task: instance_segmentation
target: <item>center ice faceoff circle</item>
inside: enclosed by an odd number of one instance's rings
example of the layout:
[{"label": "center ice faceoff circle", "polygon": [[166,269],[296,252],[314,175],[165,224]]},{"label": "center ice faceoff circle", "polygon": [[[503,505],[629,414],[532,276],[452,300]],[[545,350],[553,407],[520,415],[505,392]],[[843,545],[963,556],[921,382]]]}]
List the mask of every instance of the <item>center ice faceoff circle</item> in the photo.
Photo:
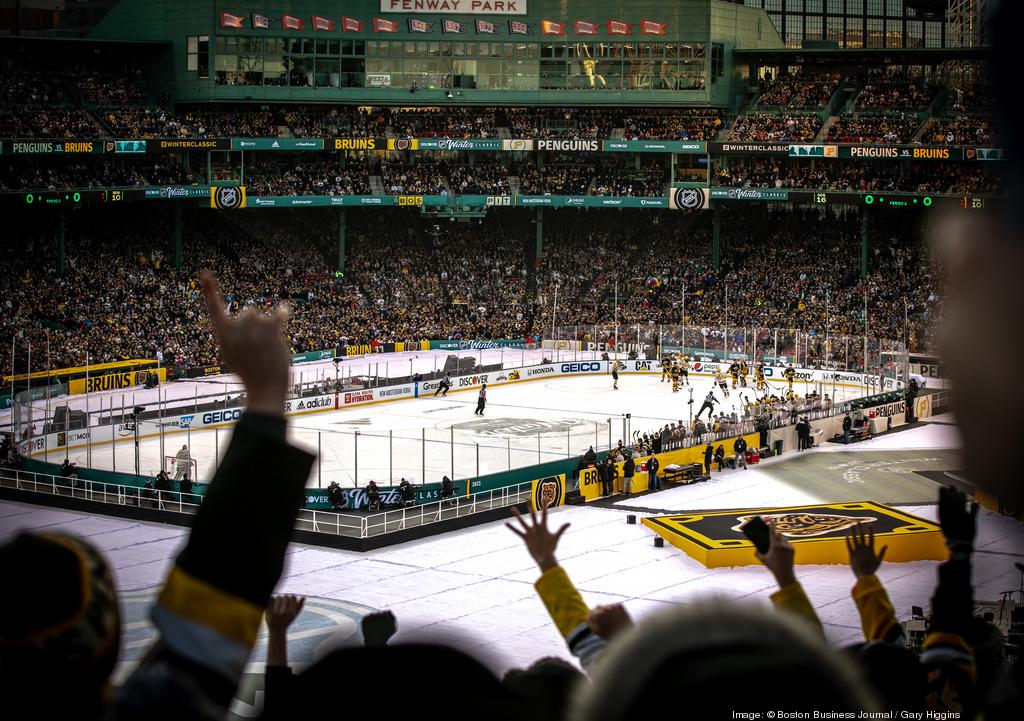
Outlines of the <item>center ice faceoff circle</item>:
[{"label": "center ice faceoff circle", "polygon": [[453,424],[452,427],[457,430],[470,432],[482,436],[534,436],[541,433],[565,432],[584,425],[593,425],[586,421],[576,418],[535,419],[523,418],[484,418],[480,419]]}]

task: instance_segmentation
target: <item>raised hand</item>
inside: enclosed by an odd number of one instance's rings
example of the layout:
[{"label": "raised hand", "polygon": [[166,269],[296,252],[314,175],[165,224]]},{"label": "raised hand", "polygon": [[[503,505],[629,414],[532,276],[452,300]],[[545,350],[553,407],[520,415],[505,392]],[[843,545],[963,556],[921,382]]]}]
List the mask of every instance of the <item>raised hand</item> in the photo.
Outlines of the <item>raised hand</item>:
[{"label": "raised hand", "polygon": [[555,556],[555,550],[561,536],[570,525],[566,523],[553,533],[547,528],[547,507],[542,508],[541,516],[539,522],[535,511],[531,508],[530,515],[530,523],[514,506],[511,510],[513,516],[518,520],[522,530],[508,522],[504,524],[524,541],[530,554],[541,570],[545,571],[558,565]]},{"label": "raised hand", "polygon": [[591,631],[606,640],[610,640],[633,624],[632,618],[622,604],[615,604],[611,605],[599,605],[590,611],[587,621]]},{"label": "raised hand", "polygon": [[769,547],[766,553],[755,552],[756,557],[772,572],[780,588],[796,582],[794,567],[795,563],[794,557],[795,553],[793,547],[784,536],[769,523]]},{"label": "raised hand", "polygon": [[361,622],[361,626],[365,647],[384,647],[388,641],[397,631],[397,620],[390,610],[365,615]]},{"label": "raised hand", "polygon": [[290,625],[301,611],[304,605],[305,597],[289,595],[271,596],[265,615],[269,632],[285,632]]},{"label": "raised hand", "polygon": [[852,571],[858,579],[875,574],[882,563],[887,547],[883,546],[876,555],[874,532],[870,524],[858,524],[848,531],[846,538],[846,543],[849,554],[849,563]]},{"label": "raised hand", "polygon": [[940,488],[939,496],[938,513],[940,525],[947,542],[961,543],[971,546],[976,535],[976,518],[978,511],[978,505],[972,502],[968,503],[966,494],[951,486]]},{"label": "raised hand", "polygon": [[283,305],[268,316],[247,307],[235,321],[229,317],[225,309],[225,302],[216,278],[212,273],[204,272],[201,281],[209,317],[219,344],[223,361],[230,370],[238,374],[245,385],[247,405],[250,410],[277,415],[282,415],[287,388],[289,359],[283,337],[283,330],[287,315],[287,307]]}]

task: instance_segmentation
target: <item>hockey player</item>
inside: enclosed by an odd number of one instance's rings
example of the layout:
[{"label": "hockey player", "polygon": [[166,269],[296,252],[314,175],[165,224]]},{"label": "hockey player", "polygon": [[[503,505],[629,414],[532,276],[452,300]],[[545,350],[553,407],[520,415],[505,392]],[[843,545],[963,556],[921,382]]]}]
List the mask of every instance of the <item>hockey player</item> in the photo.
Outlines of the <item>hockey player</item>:
[{"label": "hockey player", "polygon": [[689,355],[685,355],[679,360],[678,366],[681,378],[681,382],[688,386],[690,385],[688,381],[689,361]]},{"label": "hockey player", "polygon": [[479,390],[477,407],[475,411],[475,415],[483,416],[486,403],[487,399],[486,390],[486,384],[482,384],[480,392]]},{"label": "hockey player", "polygon": [[448,391],[451,387],[452,383],[450,373],[449,371],[440,382],[435,392],[434,396],[436,396],[440,393],[442,397],[446,397]]},{"label": "hockey player", "polygon": [[783,373],[783,376],[787,382],[789,391],[792,391],[795,379],[795,371],[792,365],[793,364],[789,364]]},{"label": "hockey player", "polygon": [[613,381],[613,389],[618,390],[619,368],[619,361],[614,361],[611,366]]},{"label": "hockey player", "polygon": [[738,387],[740,368],[738,362],[734,361],[729,368],[729,373],[732,378],[732,388],[735,389]]},{"label": "hockey player", "polygon": [[756,391],[762,391],[766,390],[765,373],[764,363],[762,362],[755,367],[755,371]]},{"label": "hockey player", "polygon": [[179,480],[188,477],[191,470],[191,458],[188,446],[184,444],[181,449],[176,453],[175,460],[175,473],[174,480]]},{"label": "hockey player", "polygon": [[741,360],[739,365],[740,381],[741,387],[747,387],[747,376],[749,373],[749,367],[747,362],[745,358]]},{"label": "hockey player", "polygon": [[673,361],[670,355],[666,354],[661,361],[661,367],[662,373],[661,382],[671,379],[671,371],[673,367]]},{"label": "hockey player", "polygon": [[729,397],[728,382],[726,376],[720,368],[715,371],[715,379],[721,391],[725,397]]},{"label": "hockey player", "polygon": [[711,419],[715,403],[721,403],[713,394],[710,390],[696,416],[698,420],[706,408],[708,410],[709,416],[709,421]]},{"label": "hockey player", "polygon": [[676,365],[673,365],[670,376],[672,385],[672,392],[674,393],[679,391],[682,372],[680,367]]}]

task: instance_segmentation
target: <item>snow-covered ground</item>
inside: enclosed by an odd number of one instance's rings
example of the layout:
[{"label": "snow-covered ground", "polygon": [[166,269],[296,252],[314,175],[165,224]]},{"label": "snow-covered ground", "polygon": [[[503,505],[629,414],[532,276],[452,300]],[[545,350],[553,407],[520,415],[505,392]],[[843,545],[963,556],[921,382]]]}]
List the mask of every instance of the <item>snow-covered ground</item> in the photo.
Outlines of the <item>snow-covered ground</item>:
[{"label": "snow-covered ground", "polygon": [[[398,640],[442,640],[470,650],[499,671],[525,665],[543,656],[570,657],[532,586],[539,575],[521,542],[498,522],[361,554],[293,544],[278,591],[308,595],[307,607],[294,626],[289,651],[298,666],[311,662],[333,644],[358,641],[358,618],[373,609],[391,608],[399,620]],[[674,604],[687,604],[708,596],[766,605],[774,587],[770,574],[760,566],[709,569],[671,547],[654,548],[652,533],[641,525],[627,525],[625,512],[636,506],[666,510],[761,507],[828,500],[776,480],[763,466],[746,471],[725,471],[707,483],[671,489],[617,504],[614,508],[565,507],[552,514],[554,523],[571,522],[557,555],[589,604],[621,602],[639,619]],[[0,501],[0,542],[20,528],[60,530],[84,536],[103,550],[113,566],[125,616],[122,673],[138,660],[153,635],[144,612],[186,539],[185,529]],[[997,600],[1003,590],[1017,588],[1020,577],[1012,565],[1024,556],[1024,525],[993,513],[981,511],[973,580],[977,600]],[[800,566],[797,571],[833,642],[847,643],[862,637],[856,611],[849,593],[855,578],[846,566]],[[886,563],[879,572],[900,618],[907,618],[913,605],[928,607],[936,580],[936,562]],[[858,444],[854,450],[951,448],[956,444],[955,427],[930,424]],[[905,511],[935,520],[935,505],[902,507]],[[266,649],[262,635],[251,666],[258,671]],[[624,387],[648,382],[648,378],[626,378]],[[839,448],[828,446],[810,453],[834,453]],[[558,389],[547,389],[557,407]],[[614,403],[614,392],[606,391],[605,403]],[[546,389],[542,382],[525,388]],[[662,397],[652,390],[651,401]]]}]

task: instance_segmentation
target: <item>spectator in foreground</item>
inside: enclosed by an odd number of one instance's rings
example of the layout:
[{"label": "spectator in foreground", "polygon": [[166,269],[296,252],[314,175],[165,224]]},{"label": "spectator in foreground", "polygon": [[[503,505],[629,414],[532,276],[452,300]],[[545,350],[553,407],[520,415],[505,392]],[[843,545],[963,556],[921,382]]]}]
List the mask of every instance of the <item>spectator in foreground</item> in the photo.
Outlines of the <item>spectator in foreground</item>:
[{"label": "spectator in foreground", "polygon": [[[0,632],[0,661],[12,692],[8,702],[15,708],[33,707],[39,716],[182,718],[223,718],[229,706],[253,645],[271,592],[279,578],[313,456],[287,444],[284,411],[288,361],[282,337],[285,314],[281,309],[270,317],[249,311],[235,321],[228,318],[216,280],[209,274],[202,281],[208,309],[224,360],[238,373],[246,387],[249,404],[233,432],[231,442],[193,522],[189,540],[170,573],[151,613],[160,638],[123,686],[108,697],[106,686],[117,652],[118,628],[115,593],[102,560],[83,543],[26,533],[0,549],[0,573],[8,579],[36,578],[19,584],[19,594],[5,596]],[[48,585],[39,581],[37,555],[50,555]],[[60,679],[61,693],[53,693],[53,679]],[[65,593],[68,588],[84,589],[86,593]]]},{"label": "spectator in foreground", "polygon": [[531,509],[529,519],[513,507],[511,511],[519,526],[507,521],[506,526],[524,541],[528,551],[540,570],[542,576],[535,582],[535,588],[571,652],[578,657],[584,669],[589,669],[604,651],[609,639],[633,623],[621,604],[613,611],[603,607],[590,611],[564,569],[559,565],[555,553],[559,540],[570,524],[565,522],[554,533],[547,527],[547,507],[541,510],[540,517]]},{"label": "spectator in foreground", "polygon": [[287,696],[294,677],[288,661],[287,638],[287,630],[304,606],[305,598],[300,596],[284,595],[272,597],[264,613],[267,630],[267,646],[265,676],[264,710],[273,710],[276,703]]}]

